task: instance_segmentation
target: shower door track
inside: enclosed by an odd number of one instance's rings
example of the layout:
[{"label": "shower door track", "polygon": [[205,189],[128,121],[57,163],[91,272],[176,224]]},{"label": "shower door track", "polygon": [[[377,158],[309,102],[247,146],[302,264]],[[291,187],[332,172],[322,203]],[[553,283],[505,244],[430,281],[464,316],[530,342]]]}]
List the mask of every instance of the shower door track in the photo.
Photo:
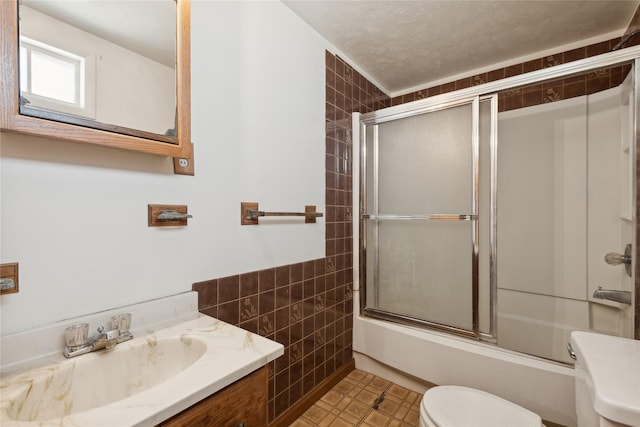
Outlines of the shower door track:
[{"label": "shower door track", "polygon": [[425,320],[421,320],[416,318],[400,314],[373,308],[366,308],[363,312],[363,314],[382,320],[405,324],[405,325],[414,326],[436,330],[449,333],[469,338],[478,339],[478,334],[472,330],[463,329],[452,326]]}]

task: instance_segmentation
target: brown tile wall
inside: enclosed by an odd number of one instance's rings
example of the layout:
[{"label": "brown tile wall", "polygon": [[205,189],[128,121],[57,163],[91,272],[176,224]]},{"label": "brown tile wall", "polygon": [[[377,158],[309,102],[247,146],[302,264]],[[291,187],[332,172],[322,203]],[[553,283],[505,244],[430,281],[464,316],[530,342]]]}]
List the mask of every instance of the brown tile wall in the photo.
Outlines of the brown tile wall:
[{"label": "brown tile wall", "polygon": [[[583,75],[506,91],[499,93],[499,111],[505,111],[547,103],[598,92],[619,85],[631,68],[627,66],[621,66],[601,70]],[[483,73],[392,98],[392,106],[424,98],[502,79],[586,58],[607,52],[619,42],[618,38],[533,60]],[[640,42],[640,34],[638,40],[632,39],[625,46],[629,46]]]},{"label": "brown tile wall", "polygon": [[279,342],[285,346],[285,354],[269,365],[269,414],[271,422],[336,370],[352,359],[352,279],[350,255],[346,253],[319,259],[195,283],[192,288],[198,292],[199,311],[203,313]]}]

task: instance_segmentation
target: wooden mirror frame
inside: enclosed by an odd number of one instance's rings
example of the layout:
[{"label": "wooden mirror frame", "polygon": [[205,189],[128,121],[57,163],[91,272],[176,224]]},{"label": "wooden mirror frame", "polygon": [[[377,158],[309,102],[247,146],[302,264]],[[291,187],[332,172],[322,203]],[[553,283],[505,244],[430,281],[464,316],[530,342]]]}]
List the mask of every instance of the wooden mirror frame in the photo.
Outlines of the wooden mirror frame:
[{"label": "wooden mirror frame", "polygon": [[176,55],[176,84],[177,132],[176,143],[163,142],[138,136],[129,135],[38,118],[19,114],[19,51],[18,0],[0,2],[0,130],[14,132],[123,149],[179,158],[191,159],[192,155],[190,116],[190,0],[176,0]]}]

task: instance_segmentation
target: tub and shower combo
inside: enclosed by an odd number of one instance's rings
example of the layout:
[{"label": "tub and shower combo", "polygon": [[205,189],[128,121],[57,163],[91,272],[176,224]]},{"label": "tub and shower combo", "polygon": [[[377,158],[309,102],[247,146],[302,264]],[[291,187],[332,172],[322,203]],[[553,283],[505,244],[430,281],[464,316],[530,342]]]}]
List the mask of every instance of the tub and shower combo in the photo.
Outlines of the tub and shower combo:
[{"label": "tub and shower combo", "polygon": [[[629,48],[364,114],[354,114],[354,208],[354,268],[355,290],[359,295],[354,326],[355,360],[420,381],[473,387],[504,397],[539,414],[542,418],[566,425],[576,425],[573,366],[566,349],[571,330],[590,331],[630,338],[634,336],[634,312],[636,241],[636,122],[640,48]],[[607,89],[571,94],[567,82],[607,75],[617,75]],[[544,101],[528,107],[511,101],[518,96],[541,88]]]}]

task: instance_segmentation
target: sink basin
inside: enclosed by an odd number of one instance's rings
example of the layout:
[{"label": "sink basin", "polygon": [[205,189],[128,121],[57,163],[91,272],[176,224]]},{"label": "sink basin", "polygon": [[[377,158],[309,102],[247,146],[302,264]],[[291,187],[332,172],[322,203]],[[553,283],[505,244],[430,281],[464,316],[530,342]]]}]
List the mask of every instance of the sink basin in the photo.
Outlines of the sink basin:
[{"label": "sink basin", "polygon": [[[30,359],[25,359],[0,373],[0,426],[5,427],[50,427],[71,426],[94,427],[144,427],[157,425],[274,360],[285,352],[281,344],[205,315],[195,313],[195,318],[155,330],[150,327],[137,331],[135,339],[119,344],[111,351],[99,351],[68,359],[59,351]],[[22,346],[27,340],[13,340]]]},{"label": "sink basin", "polygon": [[[281,344],[198,312],[198,293],[192,291],[65,320],[0,338],[0,427],[59,427],[63,426],[102,427],[147,427],[157,425],[273,361],[285,352]],[[68,359],[62,355],[64,331],[73,322],[84,322],[103,326],[114,314],[131,313],[136,325],[133,339],[119,344],[111,351],[102,350]]]},{"label": "sink basin", "polygon": [[205,353],[207,346],[202,340],[185,335],[161,339],[157,339],[155,335],[149,335],[142,339],[119,345],[111,351],[91,353],[54,365],[32,371],[25,375],[19,375],[4,383],[2,389],[2,400],[11,399],[11,404],[6,408],[9,419],[20,421],[46,421],[86,411],[124,399],[167,381],[193,364]]}]

